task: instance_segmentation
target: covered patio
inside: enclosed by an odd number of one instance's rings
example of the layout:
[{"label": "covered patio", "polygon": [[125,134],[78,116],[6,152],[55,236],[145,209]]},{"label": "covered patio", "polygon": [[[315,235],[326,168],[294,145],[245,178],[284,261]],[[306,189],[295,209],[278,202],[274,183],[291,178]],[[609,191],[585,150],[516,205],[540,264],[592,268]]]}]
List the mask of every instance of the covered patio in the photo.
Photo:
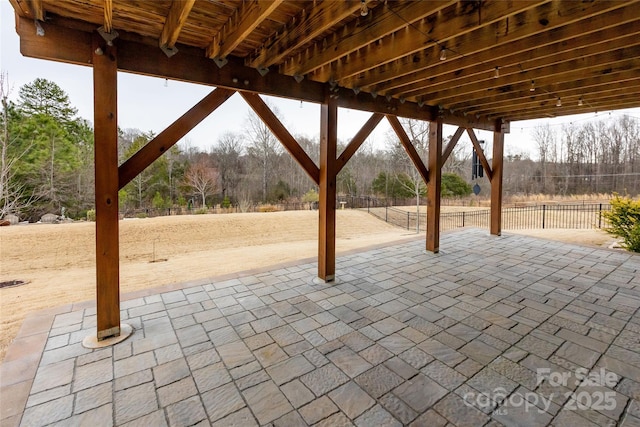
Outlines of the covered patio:
[{"label": "covered patio", "polygon": [[94,302],[66,306],[29,317],[2,365],[2,426],[89,425],[249,426],[253,425],[462,426],[569,426],[640,425],[640,315],[640,256],[513,235],[497,237],[475,228],[442,235],[446,249],[436,255],[423,252],[418,239],[343,255],[337,265],[338,284],[316,284],[310,280],[318,264],[310,259],[278,267],[124,296],[120,316],[137,330],[130,338],[114,346],[91,351],[80,344],[97,324]]},{"label": "covered patio", "polygon": [[[637,335],[638,257],[622,253],[501,235],[503,141],[511,121],[640,106],[639,1],[291,1],[273,0],[239,1],[12,0],[23,55],[93,67],[94,101],[97,279],[96,302],[73,305],[29,318],[2,365],[2,425],[208,425],[363,425],[573,425],[640,424],[640,361]],[[118,191],[236,92],[250,105],[319,189],[318,258],[275,269],[121,298],[119,278]],[[336,177],[382,119],[387,119],[428,187],[427,239],[335,258]],[[120,166],[117,154],[117,72],[128,72],[207,85],[216,88]],[[444,235],[441,250],[439,225],[441,168],[464,133],[468,134],[491,185],[491,234],[472,230]],[[270,95],[320,104],[320,162],[315,164],[259,95]],[[340,154],[337,150],[338,107],[369,111],[371,117]],[[421,159],[401,122],[402,117],[430,122],[428,157]],[[581,369],[605,368],[590,384],[575,382]],[[482,152],[476,129],[493,132],[491,154]],[[449,143],[443,145],[443,124],[458,126]]]}]

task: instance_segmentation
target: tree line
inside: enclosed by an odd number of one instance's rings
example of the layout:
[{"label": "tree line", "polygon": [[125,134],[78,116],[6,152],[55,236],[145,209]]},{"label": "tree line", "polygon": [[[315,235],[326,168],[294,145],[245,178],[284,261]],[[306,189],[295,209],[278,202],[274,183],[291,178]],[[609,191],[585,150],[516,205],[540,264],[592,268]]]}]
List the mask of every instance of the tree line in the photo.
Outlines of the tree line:
[{"label": "tree line", "polygon": [[634,196],[640,194],[640,120],[624,114],[611,119],[604,119],[582,123],[571,123],[563,125],[558,129],[553,129],[548,125],[537,126],[533,130],[532,135],[535,145],[536,160],[527,155],[511,155],[506,157],[504,189],[507,194],[557,194],[561,195],[610,193],[627,194]]},{"label": "tree line", "polygon": [[[63,214],[71,218],[84,218],[94,205],[93,133],[92,124],[78,115],[67,94],[54,82],[40,78],[19,88],[16,101],[10,101],[6,75],[0,75],[1,109],[0,219],[10,213],[24,220],[36,221],[45,213]],[[126,214],[152,209],[191,209],[201,212],[212,206],[245,210],[257,204],[293,203],[317,200],[317,187],[258,117],[248,110],[242,131],[225,133],[205,149],[194,146],[188,140],[174,146],[121,190],[119,194],[120,211]],[[540,158],[535,161],[524,155],[512,155],[505,158],[505,190],[506,194],[527,193],[564,193],[619,191],[623,188],[638,193],[640,165],[640,139],[637,121],[622,118],[612,124],[588,124],[563,128],[560,138],[547,128],[537,128],[534,134]],[[394,202],[423,204],[426,187],[395,134],[389,133],[383,148],[364,143],[336,178],[338,195],[378,197]],[[443,197],[470,196],[474,183],[489,189],[487,178],[471,179],[471,145],[460,141],[443,168]],[[119,129],[118,148],[120,165],[153,138],[155,133],[136,129]],[[427,163],[429,123],[414,120],[402,120],[403,125],[418,154]],[[319,137],[296,136],[298,143],[318,165]],[[339,153],[346,145],[347,141],[339,141]],[[488,146],[486,151],[489,158],[492,149]],[[277,108],[270,106],[277,116]]]}]

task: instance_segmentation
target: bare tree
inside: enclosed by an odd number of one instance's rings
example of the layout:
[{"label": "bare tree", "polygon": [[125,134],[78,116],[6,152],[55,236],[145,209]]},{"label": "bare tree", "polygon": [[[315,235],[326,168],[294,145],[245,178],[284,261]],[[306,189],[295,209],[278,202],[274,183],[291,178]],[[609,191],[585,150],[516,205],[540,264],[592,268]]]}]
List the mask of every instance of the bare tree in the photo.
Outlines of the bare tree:
[{"label": "bare tree", "polygon": [[[261,179],[262,186],[261,190],[262,196],[262,201],[267,201],[269,175],[272,168],[275,169],[275,165],[272,164],[281,150],[281,146],[266,124],[254,113],[250,112],[246,120],[246,128],[249,144],[247,151],[250,156],[259,161],[262,174]],[[278,110],[272,106],[270,106],[275,115],[278,116]]]},{"label": "bare tree", "polygon": [[242,136],[238,134],[230,132],[225,132],[219,139],[216,146],[213,148],[212,153],[215,156],[221,184],[223,197],[228,196],[230,192],[234,196],[241,177],[242,169],[242,165],[241,158],[244,147],[243,146]]},{"label": "bare tree", "polygon": [[190,187],[201,197],[202,203],[202,208],[206,208],[206,197],[215,193],[218,181],[218,172],[215,168],[211,166],[211,161],[204,155],[189,166],[185,173],[185,183]]},{"label": "bare tree", "polygon": [[[398,140],[390,139],[392,157],[401,165],[400,174],[396,173],[396,179],[401,186],[410,194],[416,198],[416,212],[418,219],[420,214],[420,196],[426,194],[426,186],[421,175]],[[409,138],[420,158],[425,163],[428,151],[429,131],[429,123],[425,121],[410,119],[403,119],[401,122]],[[416,229],[419,233],[419,219],[416,223]]]},{"label": "bare tree", "polygon": [[0,144],[0,218],[4,218],[7,214],[15,214],[19,213],[21,209],[26,208],[34,202],[36,198],[35,194],[27,195],[26,187],[25,183],[19,183],[14,180],[16,162],[31,149],[28,147],[21,152],[10,155],[10,147],[13,141],[9,131],[9,103],[8,98],[10,91],[7,74],[3,71],[0,75],[0,100],[2,109],[0,119],[1,123]]}]

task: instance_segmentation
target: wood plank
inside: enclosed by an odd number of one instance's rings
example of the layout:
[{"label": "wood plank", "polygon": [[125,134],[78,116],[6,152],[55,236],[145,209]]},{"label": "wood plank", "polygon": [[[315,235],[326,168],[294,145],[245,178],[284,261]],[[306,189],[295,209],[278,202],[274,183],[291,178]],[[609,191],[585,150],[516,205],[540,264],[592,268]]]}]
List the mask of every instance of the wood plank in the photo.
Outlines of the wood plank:
[{"label": "wood plank", "polygon": [[159,39],[159,47],[173,48],[175,45],[183,27],[196,0],[172,0],[170,9],[165,21],[161,35]]},{"label": "wood plank", "polygon": [[[119,31],[121,34],[118,40],[119,53],[118,70],[157,77],[175,79],[188,82],[270,95],[316,103],[323,103],[328,85],[305,79],[298,83],[293,78],[272,72],[262,77],[255,69],[248,67],[230,56],[228,64],[221,69],[212,61],[206,58],[202,49],[181,46],[178,53],[168,59],[161,50],[149,48],[149,45],[128,39],[125,31]],[[70,63],[87,66],[92,62],[91,33],[60,26],[46,22],[47,37],[36,36],[33,20],[21,17],[18,22],[21,52],[24,56]],[[350,89],[338,88],[337,103],[339,107],[429,121],[442,114],[446,123],[492,131],[500,128],[496,121],[471,115],[467,116],[447,110],[441,111],[436,107],[408,101],[403,103],[396,99],[388,101],[383,97],[374,98],[369,94],[361,92],[357,95]]]},{"label": "wood plank", "polygon": [[340,22],[359,10],[361,6],[360,1],[325,1],[311,5],[309,10],[305,9],[293,19],[291,23],[271,39],[246,61],[246,65],[250,67],[267,67],[278,63],[291,54],[298,48],[312,41],[321,35],[336,22]]},{"label": "wood plank", "polygon": [[377,126],[384,117],[384,115],[377,113],[373,113],[371,117],[367,121],[345,148],[336,161],[336,174],[338,174],[357,151],[371,133]]},{"label": "wood plank", "polygon": [[418,171],[425,183],[428,183],[431,176],[408,136],[402,125],[396,116],[388,115],[386,117],[408,155],[410,159]]},{"label": "wood plank", "polygon": [[[96,228],[97,336],[98,340],[120,335],[119,272],[118,153],[117,147],[118,139],[117,106],[117,51],[115,46],[107,46],[103,39],[96,33],[93,38],[94,128],[95,182]],[[104,54],[96,53],[99,47]]]},{"label": "wood plank", "polygon": [[249,105],[279,140],[288,152],[305,171],[310,178],[318,185],[320,181],[319,173],[319,169],[313,161],[263,100],[259,95],[254,93],[241,91],[240,94]]},{"label": "wood plank", "polygon": [[428,160],[429,180],[427,186],[427,219],[426,242],[426,250],[435,253],[439,253],[440,221],[441,189],[442,149],[443,125],[441,120],[430,123],[429,136],[429,147]]},{"label": "wood plank", "polygon": [[418,21],[403,30],[383,37],[367,48],[366,53],[355,52],[334,65],[336,70],[326,67],[313,74],[312,79],[321,81],[325,81],[332,75],[339,75],[341,79],[348,78],[411,54],[422,51],[430,47],[447,46],[446,40],[472,31],[480,26],[486,26],[492,23],[539,5],[547,0],[522,0],[514,2],[500,1],[479,3],[469,2],[460,2],[454,6],[445,9],[427,19]]},{"label": "wood plank", "polygon": [[103,26],[106,33],[111,33],[113,28],[113,0],[104,0],[103,6],[104,12],[104,22]]},{"label": "wood plank", "polygon": [[[305,53],[305,57],[295,57],[283,64],[280,68],[281,73],[289,75],[304,75],[359,49],[368,46],[372,41],[388,35],[441,10],[454,2],[448,1],[439,1],[433,2],[421,1],[419,2],[385,2],[376,13],[370,13],[363,19],[359,19],[345,26],[343,30],[338,31],[336,36],[327,42],[317,43]],[[325,75],[317,77],[318,81],[326,82],[329,78]]]},{"label": "wood plank", "polygon": [[240,10],[233,16],[229,20],[223,28],[213,39],[207,50],[207,57],[212,58],[224,58],[232,52],[241,43],[250,35],[252,31],[262,23],[284,0],[258,0],[243,3]]},{"label": "wood plank", "polygon": [[10,3],[18,17],[24,17],[28,18],[30,17],[33,19],[31,15],[31,12],[28,6],[25,2],[25,0],[9,0]]},{"label": "wood plank", "polygon": [[199,123],[207,117],[236,92],[232,90],[219,88],[214,90],[206,96],[193,107],[169,126],[123,163],[119,168],[119,189],[121,189],[175,144]]},{"label": "wood plank", "polygon": [[491,217],[490,232],[491,234],[501,236],[502,198],[503,176],[503,162],[504,140],[504,134],[500,132],[494,132],[493,137],[493,153],[492,166],[491,189],[491,202],[490,213]]},{"label": "wood plank", "polygon": [[487,176],[490,181],[493,175],[493,171],[488,162],[484,153],[484,151],[481,146],[473,129],[467,128],[467,132],[471,140],[474,149]]},{"label": "wood plank", "polygon": [[334,98],[329,98],[321,107],[320,152],[319,187],[319,220],[318,277],[326,282],[331,282],[335,280],[335,257],[336,221],[336,180],[337,128],[337,105]]},{"label": "wood plank", "polygon": [[465,129],[464,127],[458,127],[456,131],[449,142],[446,146],[442,155],[442,164],[444,165],[453,151],[463,133],[464,133]]}]

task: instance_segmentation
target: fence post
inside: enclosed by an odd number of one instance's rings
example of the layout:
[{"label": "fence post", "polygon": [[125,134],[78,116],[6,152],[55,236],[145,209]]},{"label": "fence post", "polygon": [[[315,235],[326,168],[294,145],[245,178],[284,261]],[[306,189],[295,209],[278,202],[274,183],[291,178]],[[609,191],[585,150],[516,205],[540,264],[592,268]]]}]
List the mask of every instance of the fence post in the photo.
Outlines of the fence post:
[{"label": "fence post", "polygon": [[600,203],[599,206],[599,215],[598,228],[601,229],[602,227],[602,223],[601,225],[602,219],[602,203]]},{"label": "fence post", "polygon": [[546,204],[543,204],[542,207],[543,208],[542,213],[542,229],[545,229],[545,218],[546,208]]},{"label": "fence post", "polygon": [[409,214],[411,213],[407,212],[407,230],[409,230],[410,226],[410,219]]},{"label": "fence post", "polygon": [[464,229],[465,225],[465,211],[463,211],[462,214],[462,226]]},{"label": "fence post", "polygon": [[388,222],[388,206],[385,206],[385,222]]}]

